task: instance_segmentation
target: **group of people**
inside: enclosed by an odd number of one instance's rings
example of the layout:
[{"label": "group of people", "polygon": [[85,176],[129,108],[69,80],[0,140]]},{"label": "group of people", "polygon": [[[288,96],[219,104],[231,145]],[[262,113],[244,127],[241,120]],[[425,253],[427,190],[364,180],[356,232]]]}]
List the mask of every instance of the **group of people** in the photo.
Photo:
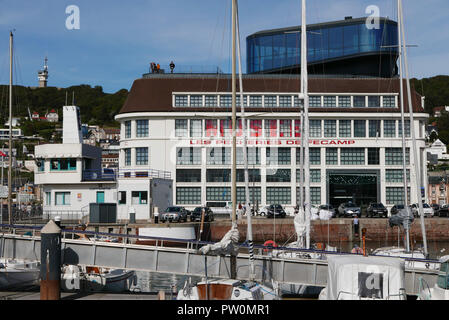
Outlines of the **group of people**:
[{"label": "group of people", "polygon": [[[151,73],[161,73],[161,71],[160,64],[158,63],[152,62],[150,63]],[[173,73],[175,66],[174,62],[172,61],[171,61],[169,66],[171,71],[171,73]]]}]

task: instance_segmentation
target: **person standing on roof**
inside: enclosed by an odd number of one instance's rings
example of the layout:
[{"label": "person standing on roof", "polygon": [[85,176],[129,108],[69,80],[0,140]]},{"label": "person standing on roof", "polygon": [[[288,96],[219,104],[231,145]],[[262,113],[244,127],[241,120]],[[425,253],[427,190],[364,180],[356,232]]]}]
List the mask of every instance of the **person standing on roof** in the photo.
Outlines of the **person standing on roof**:
[{"label": "person standing on roof", "polygon": [[154,73],[155,66],[154,62],[152,62],[150,63],[151,73]]},{"label": "person standing on roof", "polygon": [[160,65],[158,62],[156,68],[157,69],[157,73],[160,73]]},{"label": "person standing on roof", "polygon": [[171,73],[173,73],[173,71],[175,67],[175,65],[173,61],[171,61],[170,66]]}]

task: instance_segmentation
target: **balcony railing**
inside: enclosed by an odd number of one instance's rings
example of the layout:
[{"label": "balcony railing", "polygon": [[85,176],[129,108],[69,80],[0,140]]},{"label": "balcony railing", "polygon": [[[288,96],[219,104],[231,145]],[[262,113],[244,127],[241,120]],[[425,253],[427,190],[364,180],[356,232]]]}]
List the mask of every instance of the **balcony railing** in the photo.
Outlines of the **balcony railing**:
[{"label": "balcony railing", "polygon": [[171,179],[171,172],[167,171],[151,169],[120,169],[118,172],[118,178],[154,178],[167,179]]},{"label": "balcony railing", "polygon": [[105,169],[101,170],[95,169],[87,169],[82,171],[82,180],[85,181],[116,181],[118,172],[114,169]]}]

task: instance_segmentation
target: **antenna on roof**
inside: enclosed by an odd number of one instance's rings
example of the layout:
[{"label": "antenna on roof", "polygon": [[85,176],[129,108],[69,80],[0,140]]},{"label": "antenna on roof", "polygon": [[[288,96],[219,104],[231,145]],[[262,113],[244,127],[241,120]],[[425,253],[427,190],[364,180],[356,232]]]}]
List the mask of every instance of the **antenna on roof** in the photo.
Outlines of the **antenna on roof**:
[{"label": "antenna on roof", "polygon": [[75,103],[75,101],[74,103],[75,99],[75,95],[73,90],[72,95],[72,104],[74,107]]}]

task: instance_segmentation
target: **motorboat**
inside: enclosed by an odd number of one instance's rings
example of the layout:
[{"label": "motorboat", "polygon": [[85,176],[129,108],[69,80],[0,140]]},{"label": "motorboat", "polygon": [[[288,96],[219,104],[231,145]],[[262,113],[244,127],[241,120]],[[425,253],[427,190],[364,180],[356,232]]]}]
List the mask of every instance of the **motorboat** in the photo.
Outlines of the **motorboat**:
[{"label": "motorboat", "polygon": [[443,256],[439,261],[441,265],[439,269],[438,277],[435,286],[431,288],[425,283],[423,279],[420,279],[420,292],[418,296],[418,300],[449,300],[449,256]]},{"label": "motorboat", "polygon": [[423,250],[419,248],[411,250],[408,253],[405,248],[392,246],[393,247],[383,247],[375,249],[371,254],[376,256],[397,257],[404,259],[406,268],[417,269],[421,269],[438,270],[440,267],[440,263],[427,260],[425,254]]},{"label": "motorboat", "polygon": [[319,300],[406,300],[405,283],[405,265],[404,260],[397,258],[391,258],[370,256],[352,255],[331,255],[327,257],[328,267],[327,285],[321,292],[319,296]]},{"label": "motorboat", "polygon": [[17,289],[21,288],[28,287],[39,284],[40,270],[40,263],[38,260],[16,259],[0,258],[0,289]]},{"label": "motorboat", "polygon": [[94,292],[100,291],[113,292],[124,292],[129,290],[136,280],[135,272],[131,270],[119,269],[114,269],[92,266],[84,266],[68,265],[63,267],[63,271],[61,277],[61,288],[66,291],[72,291],[76,290]]}]

